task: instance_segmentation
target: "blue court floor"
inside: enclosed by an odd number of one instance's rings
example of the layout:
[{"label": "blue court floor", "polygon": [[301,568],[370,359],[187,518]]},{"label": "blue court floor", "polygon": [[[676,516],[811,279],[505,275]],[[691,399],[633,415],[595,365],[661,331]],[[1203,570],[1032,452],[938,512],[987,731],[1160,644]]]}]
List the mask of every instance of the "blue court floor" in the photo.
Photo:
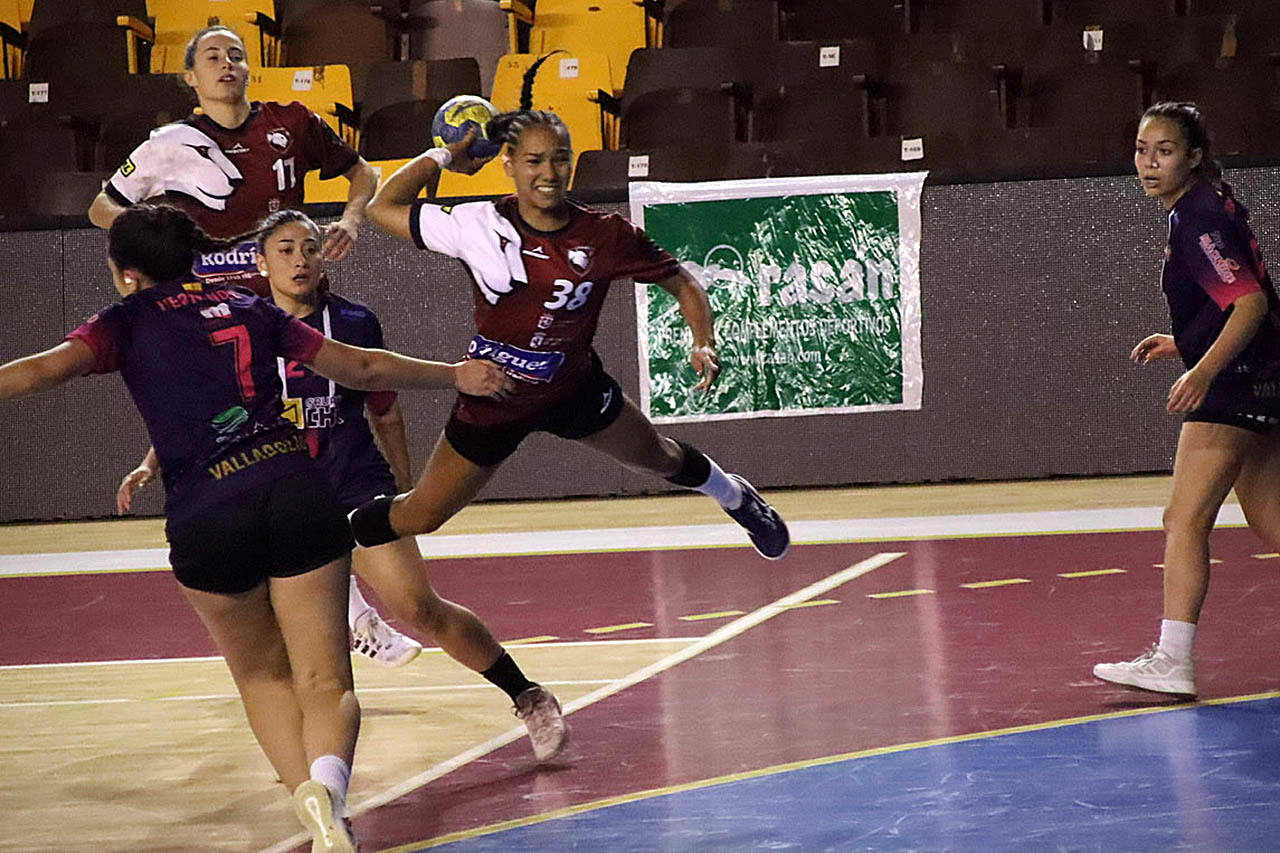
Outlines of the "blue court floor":
[{"label": "blue court floor", "polygon": [[1113,717],[1030,726],[1023,729],[898,748],[865,755],[838,756],[666,792],[661,791],[445,845],[434,849],[450,851],[672,851],[1041,850],[1099,851],[1136,850],[1260,851],[1280,849],[1280,696],[1116,713]]}]

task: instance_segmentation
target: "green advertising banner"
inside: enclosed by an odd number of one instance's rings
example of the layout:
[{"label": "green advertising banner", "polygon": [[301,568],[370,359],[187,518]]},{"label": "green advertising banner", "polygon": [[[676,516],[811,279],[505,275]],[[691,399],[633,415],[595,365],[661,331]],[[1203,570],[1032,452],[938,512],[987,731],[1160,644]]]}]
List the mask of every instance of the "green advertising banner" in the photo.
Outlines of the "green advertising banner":
[{"label": "green advertising banner", "polygon": [[672,296],[660,288],[636,283],[642,409],[657,423],[757,417],[920,409],[923,379],[920,349],[919,253],[921,228],[920,201],[926,172],[861,176],[835,176],[694,183],[631,182],[630,215],[657,243],[677,257],[706,287],[715,316],[722,375],[708,394],[691,390],[696,380],[689,362],[691,335]]}]

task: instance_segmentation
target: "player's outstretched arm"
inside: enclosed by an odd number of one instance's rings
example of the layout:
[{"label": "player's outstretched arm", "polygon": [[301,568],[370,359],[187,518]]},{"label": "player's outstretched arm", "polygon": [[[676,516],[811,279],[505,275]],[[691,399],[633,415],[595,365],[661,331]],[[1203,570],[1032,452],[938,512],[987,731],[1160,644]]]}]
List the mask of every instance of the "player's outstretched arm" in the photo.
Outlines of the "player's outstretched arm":
[{"label": "player's outstretched arm", "polygon": [[89,371],[94,365],[95,357],[88,345],[79,340],[65,341],[46,351],[14,360],[0,366],[0,400],[14,399],[49,390]]},{"label": "player's outstretched arm", "polygon": [[424,388],[455,388],[463,394],[501,398],[513,388],[511,379],[493,362],[470,360],[453,364],[418,359],[386,350],[361,348],[325,338],[311,366],[316,372],[350,388],[367,391]]},{"label": "player's outstretched arm", "polygon": [[720,373],[714,329],[714,318],[708,297],[704,288],[690,273],[682,268],[673,276],[656,284],[676,297],[682,316],[692,332],[693,345],[690,356],[691,364],[701,377],[695,388],[700,391],[709,389]]},{"label": "player's outstretched arm", "polygon": [[407,241],[412,240],[410,225],[413,204],[434,175],[444,168],[471,175],[488,161],[475,161],[467,155],[467,150],[476,135],[474,129],[461,139],[441,149],[429,149],[404,165],[383,182],[368,205],[366,213],[384,231]]}]

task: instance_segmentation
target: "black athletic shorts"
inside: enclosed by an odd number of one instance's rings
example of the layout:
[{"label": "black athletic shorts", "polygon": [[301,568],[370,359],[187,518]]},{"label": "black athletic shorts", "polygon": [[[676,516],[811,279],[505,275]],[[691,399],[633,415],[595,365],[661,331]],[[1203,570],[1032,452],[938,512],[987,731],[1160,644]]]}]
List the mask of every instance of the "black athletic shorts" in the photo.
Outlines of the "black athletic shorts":
[{"label": "black athletic shorts", "polygon": [[289,475],[216,505],[193,518],[165,526],[170,548],[170,562],[177,580],[186,587],[209,592],[232,594],[248,591],[270,577],[289,577],[312,571],[348,553],[354,545],[349,526],[330,484],[318,469]]},{"label": "black athletic shorts", "polygon": [[1280,417],[1258,414],[1201,408],[1184,416],[1184,422],[1198,422],[1219,423],[1244,429],[1264,436],[1272,434],[1276,426],[1280,424]]},{"label": "black athletic shorts", "polygon": [[457,415],[457,403],[445,428],[445,436],[454,449],[466,459],[482,467],[497,465],[511,455],[525,437],[534,432],[547,432],[562,438],[577,440],[592,435],[611,425],[621,413],[624,401],[623,392],[617,381],[604,370],[597,360],[595,370],[568,396],[532,414],[514,421],[482,426],[460,420]]}]

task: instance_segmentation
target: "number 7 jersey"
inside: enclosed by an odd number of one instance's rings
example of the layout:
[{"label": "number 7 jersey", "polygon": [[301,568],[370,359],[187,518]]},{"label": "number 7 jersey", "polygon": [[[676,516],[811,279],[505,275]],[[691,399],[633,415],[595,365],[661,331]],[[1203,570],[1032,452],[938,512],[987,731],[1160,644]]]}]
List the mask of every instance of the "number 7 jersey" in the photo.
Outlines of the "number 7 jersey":
[{"label": "number 7 jersey", "polygon": [[462,420],[482,425],[516,420],[551,405],[571,393],[593,368],[592,343],[606,293],[612,280],[629,277],[642,282],[658,282],[677,274],[679,262],[623,217],[569,202],[570,220],[563,228],[548,232],[532,228],[519,217],[515,195],[492,202],[471,202],[449,207],[417,201],[410,216],[411,234],[418,247],[461,259],[474,284],[476,334],[467,356],[497,361],[517,380],[515,393],[503,401],[461,396],[457,414]]}]

